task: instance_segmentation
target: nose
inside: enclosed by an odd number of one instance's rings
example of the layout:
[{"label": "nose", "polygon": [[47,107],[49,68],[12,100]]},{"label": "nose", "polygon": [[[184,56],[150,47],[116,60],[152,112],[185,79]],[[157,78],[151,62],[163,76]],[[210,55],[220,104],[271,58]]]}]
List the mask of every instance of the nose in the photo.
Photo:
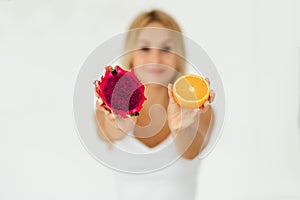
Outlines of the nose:
[{"label": "nose", "polygon": [[155,63],[159,64],[161,62],[161,58],[160,51],[159,49],[151,48],[149,56],[149,58],[148,62],[151,63]]}]

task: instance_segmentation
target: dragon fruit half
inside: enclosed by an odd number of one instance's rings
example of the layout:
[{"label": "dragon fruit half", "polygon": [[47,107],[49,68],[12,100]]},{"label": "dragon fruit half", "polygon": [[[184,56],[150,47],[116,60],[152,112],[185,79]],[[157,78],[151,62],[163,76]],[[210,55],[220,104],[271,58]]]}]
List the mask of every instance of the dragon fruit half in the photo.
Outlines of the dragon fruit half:
[{"label": "dragon fruit half", "polygon": [[145,89],[144,85],[140,82],[134,74],[133,69],[130,71],[123,70],[118,64],[114,69],[112,66],[107,66],[104,76],[101,77],[101,80],[97,80],[93,83],[95,83],[95,87],[96,95],[102,99],[105,107],[113,112],[118,114],[124,118],[128,118],[128,115],[133,116],[137,116],[142,107],[142,105],[146,99],[144,95],[144,91]]}]

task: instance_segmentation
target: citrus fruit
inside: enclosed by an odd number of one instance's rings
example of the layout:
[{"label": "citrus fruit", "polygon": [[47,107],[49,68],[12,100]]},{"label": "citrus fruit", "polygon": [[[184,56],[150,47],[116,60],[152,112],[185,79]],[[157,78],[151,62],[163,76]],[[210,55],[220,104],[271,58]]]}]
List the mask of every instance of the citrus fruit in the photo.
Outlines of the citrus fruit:
[{"label": "citrus fruit", "polygon": [[192,74],[187,74],[178,78],[175,82],[173,86],[173,95],[176,102],[180,105],[184,107],[191,108],[195,108],[200,107],[208,100],[210,92],[209,85],[205,79],[199,76]]}]

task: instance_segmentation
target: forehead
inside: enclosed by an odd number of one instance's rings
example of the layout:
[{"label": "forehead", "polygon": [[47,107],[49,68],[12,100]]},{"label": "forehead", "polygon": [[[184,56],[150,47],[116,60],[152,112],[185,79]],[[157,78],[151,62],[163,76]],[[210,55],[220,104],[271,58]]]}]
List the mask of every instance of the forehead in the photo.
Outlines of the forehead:
[{"label": "forehead", "polygon": [[137,42],[140,43],[147,43],[153,45],[158,45],[172,42],[173,38],[172,35],[171,30],[163,28],[144,28],[140,30],[139,31],[137,35]]}]

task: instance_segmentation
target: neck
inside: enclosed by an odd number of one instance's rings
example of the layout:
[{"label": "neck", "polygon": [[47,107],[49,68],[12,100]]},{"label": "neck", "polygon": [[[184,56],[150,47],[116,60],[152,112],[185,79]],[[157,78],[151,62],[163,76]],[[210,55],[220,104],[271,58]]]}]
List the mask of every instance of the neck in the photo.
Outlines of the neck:
[{"label": "neck", "polygon": [[159,103],[160,104],[167,105],[168,100],[169,102],[168,92],[168,88],[164,86],[156,84],[147,84],[149,85],[145,85],[145,95],[147,99],[147,104],[151,104],[150,105]]}]

